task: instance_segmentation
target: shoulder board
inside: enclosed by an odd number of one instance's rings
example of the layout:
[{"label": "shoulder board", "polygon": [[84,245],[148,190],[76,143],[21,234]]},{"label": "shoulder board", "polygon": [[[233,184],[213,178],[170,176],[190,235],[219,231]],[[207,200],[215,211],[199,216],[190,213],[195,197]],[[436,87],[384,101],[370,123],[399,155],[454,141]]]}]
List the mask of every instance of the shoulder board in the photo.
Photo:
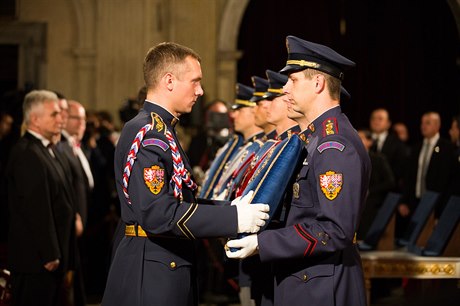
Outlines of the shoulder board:
[{"label": "shoulder board", "polygon": [[338,120],[334,117],[330,117],[325,120],[324,120],[322,124],[323,132],[323,137],[325,137],[331,135],[338,134],[339,132],[337,121]]},{"label": "shoulder board", "polygon": [[152,112],[150,113],[152,120],[152,130],[156,130],[158,132],[162,132],[166,133],[166,128],[163,120],[159,115],[154,112]]}]

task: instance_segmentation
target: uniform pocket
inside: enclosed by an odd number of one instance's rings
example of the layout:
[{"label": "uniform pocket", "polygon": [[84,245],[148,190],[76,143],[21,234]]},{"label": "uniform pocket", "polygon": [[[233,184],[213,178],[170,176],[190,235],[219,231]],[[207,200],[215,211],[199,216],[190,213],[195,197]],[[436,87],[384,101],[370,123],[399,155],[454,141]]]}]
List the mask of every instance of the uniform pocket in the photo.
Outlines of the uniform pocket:
[{"label": "uniform pocket", "polygon": [[308,175],[311,170],[307,167],[303,167],[300,172],[295,181],[292,185],[292,199],[291,206],[295,207],[304,208],[310,208],[314,206],[313,198],[314,200],[315,198],[313,194],[314,191],[311,186]]},{"label": "uniform pocket", "polygon": [[275,297],[275,305],[290,305],[294,306],[301,305],[335,305],[334,300],[334,268],[333,264],[327,264],[325,265],[317,265],[306,268],[293,273],[282,281],[282,284],[279,289],[278,297]]},{"label": "uniform pocket", "polygon": [[334,272],[334,265],[332,264],[325,264],[323,265],[315,265],[299,271],[293,274],[292,275],[301,281],[305,283],[312,281],[316,278],[325,277],[329,277],[333,276]]},{"label": "uniform pocket", "polygon": [[147,247],[144,256],[144,260],[153,261],[163,264],[167,268],[172,271],[176,270],[182,267],[189,267],[192,265],[190,261],[183,258],[174,253],[164,249],[150,249],[150,251]]},{"label": "uniform pocket", "polygon": [[141,305],[146,305],[154,301],[158,305],[189,305],[193,295],[194,281],[191,276],[192,267],[190,262],[177,255],[166,250],[152,250],[154,251],[145,252],[143,266],[142,276],[141,300],[144,301]]}]

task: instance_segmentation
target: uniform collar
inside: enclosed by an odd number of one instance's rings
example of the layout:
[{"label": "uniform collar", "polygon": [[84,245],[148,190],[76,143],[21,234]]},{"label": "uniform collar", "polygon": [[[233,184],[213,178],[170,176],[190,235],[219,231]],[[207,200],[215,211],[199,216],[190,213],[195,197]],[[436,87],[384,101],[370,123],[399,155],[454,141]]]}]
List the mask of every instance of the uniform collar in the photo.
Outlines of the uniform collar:
[{"label": "uniform collar", "polygon": [[179,123],[179,119],[175,116],[168,110],[162,106],[152,101],[146,100],[144,101],[149,103],[144,103],[143,109],[148,113],[154,112],[158,114],[167,125],[172,127],[174,128],[177,123],[178,121]]},{"label": "uniform collar", "polygon": [[300,132],[300,129],[298,125],[296,125],[289,128],[283,132],[279,135],[278,135],[277,139],[282,140],[284,140],[285,138],[289,138],[293,135],[291,134],[296,134]]},{"label": "uniform collar", "polygon": [[330,119],[334,120],[335,123],[335,118],[341,114],[341,109],[340,104],[329,109],[312,121],[305,130],[300,132],[299,135],[300,139],[307,143],[308,145],[308,139],[314,135],[325,129],[324,126],[326,122]]},{"label": "uniform collar", "polygon": [[342,113],[341,108],[339,105],[336,106],[329,109],[319,116],[309,125],[309,129],[312,129],[312,134],[316,134],[322,132],[327,128],[327,126],[326,122],[332,120],[335,122],[335,118],[339,116]]},{"label": "uniform collar", "polygon": [[259,132],[251,136],[247,139],[245,139],[244,143],[253,142],[257,140],[262,140],[265,135],[266,134],[262,131],[263,132]]},{"label": "uniform collar", "polygon": [[275,128],[274,130],[270,132],[265,135],[267,139],[268,140],[272,139],[276,139],[277,135],[276,130]]},{"label": "uniform collar", "polygon": [[320,126],[327,118],[332,117],[336,117],[341,113],[341,109],[340,104],[329,109],[312,121],[312,123],[314,126],[315,127],[313,133],[318,131]]},{"label": "uniform collar", "polygon": [[315,125],[311,124],[305,130],[300,132],[299,134],[299,138],[304,142],[307,144],[309,143],[309,139],[314,131],[314,126]]}]

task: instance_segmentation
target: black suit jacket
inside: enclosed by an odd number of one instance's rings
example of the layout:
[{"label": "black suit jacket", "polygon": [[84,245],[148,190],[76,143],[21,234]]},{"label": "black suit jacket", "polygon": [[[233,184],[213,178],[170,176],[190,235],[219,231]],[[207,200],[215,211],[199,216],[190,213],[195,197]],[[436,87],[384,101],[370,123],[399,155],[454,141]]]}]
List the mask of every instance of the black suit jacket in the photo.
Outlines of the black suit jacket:
[{"label": "black suit jacket", "polygon": [[[439,200],[436,210],[438,216],[441,211],[444,204],[455,189],[458,189],[458,187],[453,186],[454,182],[456,163],[454,147],[447,139],[440,138],[434,147],[427,170],[425,184],[427,190],[438,192],[442,195]],[[422,148],[423,142],[419,142],[413,148],[407,166],[408,166],[405,178],[405,188],[403,201],[408,204],[412,209],[416,207],[417,201],[415,194],[418,166],[418,160]]]},{"label": "black suit jacket", "polygon": [[385,156],[380,153],[369,151],[369,155],[371,162],[372,169],[369,184],[369,191],[366,200],[366,204],[361,217],[358,233],[358,239],[364,239],[367,232],[375,218],[388,192],[394,189],[395,181],[393,173]]},{"label": "black suit jacket", "polygon": [[[382,148],[381,153],[385,156],[389,163],[397,184],[396,187],[400,187],[399,186],[404,175],[404,164],[408,157],[409,153],[409,149],[396,135],[389,133],[384,142]],[[376,152],[376,144],[374,144],[371,149],[372,151]]]},{"label": "black suit jacket", "polygon": [[74,197],[77,211],[80,215],[82,219],[83,225],[86,225],[88,212],[88,201],[90,194],[90,189],[88,179],[84,171],[81,163],[78,157],[74,154],[73,149],[67,138],[63,135],[61,135],[61,141],[57,145],[57,149],[67,160],[71,169],[69,174],[72,185],[75,192]]},{"label": "black suit jacket", "polygon": [[8,250],[8,257],[9,267],[13,272],[26,273],[35,273],[45,271],[44,264],[60,258],[60,265],[58,270],[65,271],[73,265],[75,246],[75,212],[72,197],[72,189],[65,175],[67,165],[64,158],[56,151],[56,158],[52,157],[41,141],[29,133],[26,133],[13,148],[9,161],[7,169],[10,220]]}]

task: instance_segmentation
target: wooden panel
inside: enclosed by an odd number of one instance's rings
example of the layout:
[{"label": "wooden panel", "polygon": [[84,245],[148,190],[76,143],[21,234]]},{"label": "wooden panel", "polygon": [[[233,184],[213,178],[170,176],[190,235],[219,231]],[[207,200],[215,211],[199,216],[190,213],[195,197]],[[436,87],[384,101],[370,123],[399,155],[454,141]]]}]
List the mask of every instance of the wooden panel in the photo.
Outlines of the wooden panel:
[{"label": "wooden panel", "polygon": [[455,230],[449,241],[443,254],[445,256],[460,256],[460,223],[457,225]]}]

